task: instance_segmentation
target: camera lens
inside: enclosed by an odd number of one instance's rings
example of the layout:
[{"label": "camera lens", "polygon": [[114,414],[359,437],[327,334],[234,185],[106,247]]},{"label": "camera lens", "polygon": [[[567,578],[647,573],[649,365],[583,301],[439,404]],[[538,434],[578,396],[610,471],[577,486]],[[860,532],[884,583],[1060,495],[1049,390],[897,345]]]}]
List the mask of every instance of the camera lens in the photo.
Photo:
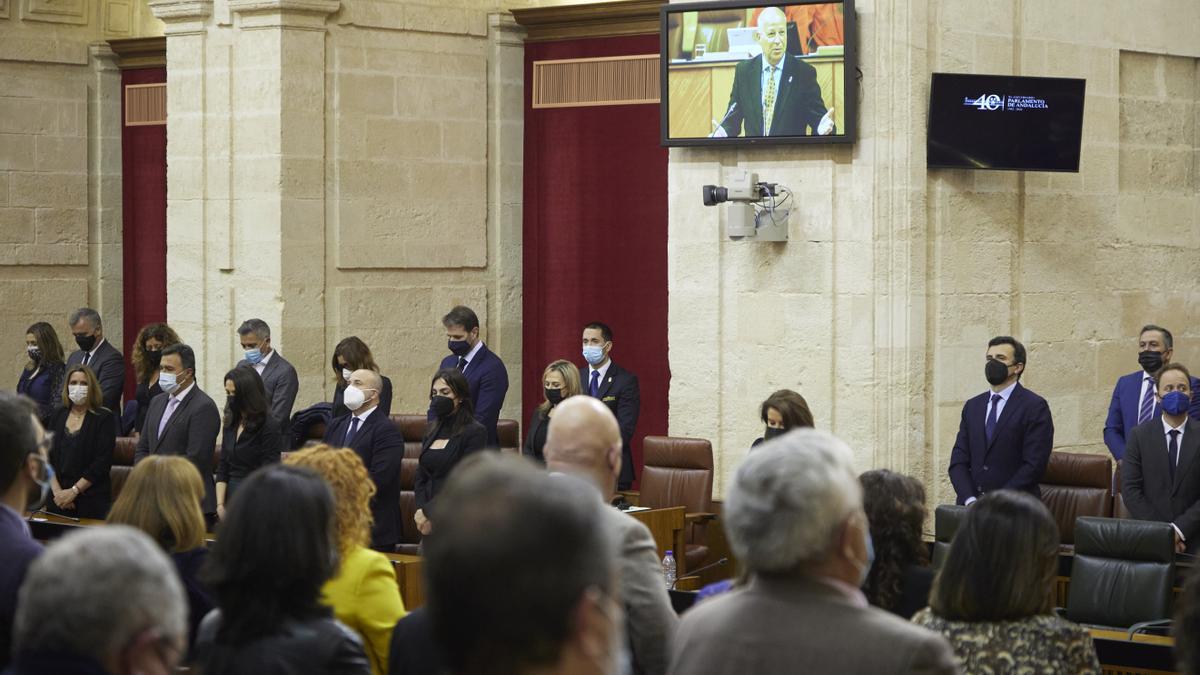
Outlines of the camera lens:
[{"label": "camera lens", "polygon": [[727,188],[713,185],[704,185],[702,189],[703,202],[705,206],[711,206],[728,201],[728,193]]}]

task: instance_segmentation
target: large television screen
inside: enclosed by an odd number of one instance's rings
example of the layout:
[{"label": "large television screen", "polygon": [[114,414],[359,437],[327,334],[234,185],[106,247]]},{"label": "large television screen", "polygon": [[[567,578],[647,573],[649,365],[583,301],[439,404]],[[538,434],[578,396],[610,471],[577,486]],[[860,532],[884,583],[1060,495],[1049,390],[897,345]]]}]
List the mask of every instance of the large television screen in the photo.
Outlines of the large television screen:
[{"label": "large television screen", "polygon": [[1079,165],[1085,84],[1084,79],[933,73],[931,83],[927,151],[928,167],[950,168],[1078,172]]},{"label": "large television screen", "polygon": [[758,2],[708,2],[664,5],[661,10],[661,140],[664,145],[723,145],[788,143],[843,143],[855,140],[855,18],[852,1],[765,4]]}]

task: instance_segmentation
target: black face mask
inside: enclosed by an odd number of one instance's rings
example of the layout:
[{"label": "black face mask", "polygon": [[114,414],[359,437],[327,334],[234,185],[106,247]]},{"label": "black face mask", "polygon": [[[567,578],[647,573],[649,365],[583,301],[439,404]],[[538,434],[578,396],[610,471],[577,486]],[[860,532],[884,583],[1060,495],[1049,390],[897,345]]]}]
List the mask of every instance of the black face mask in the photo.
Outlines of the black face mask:
[{"label": "black face mask", "polygon": [[989,384],[995,386],[1004,382],[1009,376],[1008,366],[1002,362],[997,360],[988,360],[985,366],[985,376]]},{"label": "black face mask", "polygon": [[157,370],[161,360],[161,351],[144,351],[144,358],[147,366],[153,370]]},{"label": "black face mask", "polygon": [[782,435],[788,431],[787,429],[771,427],[767,426],[765,429],[763,437],[764,441],[769,441],[777,437]]},{"label": "black face mask", "polygon": [[461,357],[465,356],[471,351],[472,347],[468,341],[464,340],[448,340],[447,344],[449,351],[455,355]]},{"label": "black face mask", "polygon": [[76,343],[83,352],[90,352],[94,347],[97,340],[96,336],[92,335],[76,335],[75,338]]},{"label": "black face mask", "polygon": [[1146,350],[1139,353],[1138,360],[1140,366],[1148,373],[1152,375],[1156,374],[1163,366],[1162,352]]},{"label": "black face mask", "polygon": [[545,398],[550,402],[551,406],[557,406],[563,399],[563,391],[559,389],[544,388]]},{"label": "black face mask", "polygon": [[27,350],[28,356],[32,362],[36,364],[40,362],[42,355],[40,349],[35,349],[31,350]]},{"label": "black face mask", "polygon": [[240,410],[240,404],[237,397],[233,395],[227,395],[226,402],[227,409],[233,414],[237,414]]},{"label": "black face mask", "polygon": [[440,396],[434,396],[431,400],[431,408],[436,416],[442,420],[452,414],[454,410],[454,401],[448,397]]}]

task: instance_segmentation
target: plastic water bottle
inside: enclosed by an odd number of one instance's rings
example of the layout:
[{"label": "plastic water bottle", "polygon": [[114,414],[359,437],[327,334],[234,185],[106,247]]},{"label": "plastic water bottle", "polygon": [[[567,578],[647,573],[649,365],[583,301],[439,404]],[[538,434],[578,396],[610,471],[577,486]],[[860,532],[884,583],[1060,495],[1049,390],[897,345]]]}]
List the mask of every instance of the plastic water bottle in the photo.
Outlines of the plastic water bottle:
[{"label": "plastic water bottle", "polygon": [[677,573],[677,564],[672,551],[668,550],[662,561],[662,569],[666,585],[668,589],[672,589],[676,581]]}]

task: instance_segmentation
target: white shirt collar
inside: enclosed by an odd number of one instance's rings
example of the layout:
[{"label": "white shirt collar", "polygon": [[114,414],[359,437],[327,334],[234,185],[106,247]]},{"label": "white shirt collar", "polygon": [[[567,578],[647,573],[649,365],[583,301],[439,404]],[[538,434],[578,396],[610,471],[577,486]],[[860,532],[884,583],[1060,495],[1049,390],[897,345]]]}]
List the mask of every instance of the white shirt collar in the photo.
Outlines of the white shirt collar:
[{"label": "white shirt collar", "polygon": [[994,392],[989,388],[988,392],[989,400],[990,401],[993,394],[998,394],[1002,397],[1002,401],[1006,403],[1019,381],[1013,381],[1015,382],[999,392]]},{"label": "white shirt collar", "polygon": [[276,351],[273,349],[266,354],[264,354],[257,365],[265,366],[271,359],[275,355]]},{"label": "white shirt collar", "polygon": [[611,357],[610,356],[601,367],[597,368],[589,364],[589,382],[584,383],[582,384],[586,387],[590,386],[590,380],[591,372],[599,372],[598,384],[602,386],[608,370],[612,363]]},{"label": "white shirt collar", "polygon": [[183,400],[195,387],[196,384],[194,380],[193,382],[186,387],[186,388],[171,395],[171,397],[175,399],[181,404]]},{"label": "white shirt collar", "polygon": [[1177,427],[1172,427],[1167,420],[1165,413],[1161,418],[1163,429],[1163,433],[1169,437],[1169,433],[1172,431],[1179,431],[1179,440],[1182,441],[1183,436],[1187,422],[1186,415],[1183,422]]},{"label": "white shirt collar", "polygon": [[781,73],[787,55],[785,54],[777,64],[770,64],[765,54],[763,54],[762,65],[762,71],[764,74],[769,73],[771,68],[773,68],[780,73]]},{"label": "white shirt collar", "polygon": [[97,341],[93,348],[90,352],[86,352],[89,354],[90,358],[94,358],[96,353],[101,346],[106,342],[105,338],[101,338],[101,339]]},{"label": "white shirt collar", "polygon": [[365,422],[367,418],[371,415],[378,406],[377,403],[370,408],[362,413],[355,415],[352,416],[360,421],[360,425]]},{"label": "white shirt collar", "polygon": [[464,357],[467,363],[471,363],[479,351],[483,348],[484,342],[481,340],[476,343],[476,344],[466,356]]}]

